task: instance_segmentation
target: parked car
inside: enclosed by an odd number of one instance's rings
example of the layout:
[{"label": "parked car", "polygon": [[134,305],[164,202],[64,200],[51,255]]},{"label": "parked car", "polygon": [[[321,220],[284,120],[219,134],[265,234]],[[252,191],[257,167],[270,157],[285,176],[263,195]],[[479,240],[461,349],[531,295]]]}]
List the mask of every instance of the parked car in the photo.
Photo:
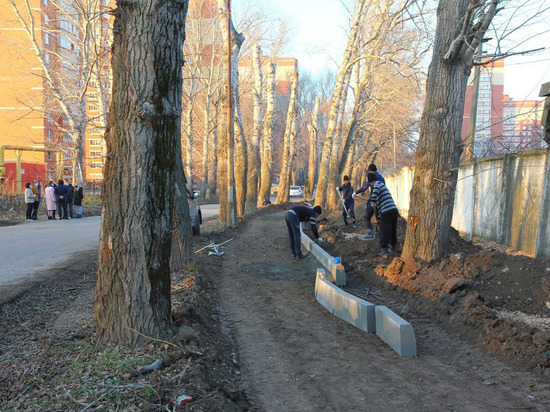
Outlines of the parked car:
[{"label": "parked car", "polygon": [[302,188],[299,186],[290,186],[290,196],[293,197],[303,197],[304,195]]},{"label": "parked car", "polygon": [[189,209],[191,219],[192,231],[193,235],[200,235],[200,226],[202,223],[202,213],[199,205],[196,199],[199,197],[199,193],[195,192],[191,193],[186,187],[188,197]]}]

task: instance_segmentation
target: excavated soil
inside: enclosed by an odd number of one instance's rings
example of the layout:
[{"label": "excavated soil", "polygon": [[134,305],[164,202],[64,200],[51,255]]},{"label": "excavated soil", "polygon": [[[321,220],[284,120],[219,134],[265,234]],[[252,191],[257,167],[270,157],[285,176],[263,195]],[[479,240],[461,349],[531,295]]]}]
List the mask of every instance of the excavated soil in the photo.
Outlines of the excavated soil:
[{"label": "excavated soil", "polygon": [[[0,410],[182,410],[213,411],[249,410],[272,411],[418,410],[495,411],[522,409],[550,410],[549,345],[550,263],[514,253],[496,245],[469,243],[452,233],[448,258],[432,262],[401,261],[398,253],[386,258],[379,257],[377,240],[363,240],[364,223],[358,218],[358,229],[343,229],[338,211],[321,220],[321,233],[330,241],[323,247],[334,256],[340,256],[348,274],[345,290],[376,304],[384,304],[414,325],[418,354],[416,358],[401,358],[373,334],[363,332],[333,316],[314,300],[314,277],[318,265],[312,255],[298,261],[291,259],[284,217],[285,206],[268,206],[242,221],[235,229],[197,236],[195,250],[211,243],[229,242],[219,248],[221,256],[209,254],[208,248],[196,255],[196,264],[173,278],[173,312],[177,333],[161,342],[152,340],[142,348],[95,348],[92,304],[95,267],[95,250],[40,278],[32,287],[0,305]],[[163,366],[150,373],[136,371],[160,358]],[[192,399],[176,407],[174,401],[185,394]],[[398,237],[402,242],[406,223],[400,220]],[[357,216],[363,216],[363,204],[357,203]]]}]

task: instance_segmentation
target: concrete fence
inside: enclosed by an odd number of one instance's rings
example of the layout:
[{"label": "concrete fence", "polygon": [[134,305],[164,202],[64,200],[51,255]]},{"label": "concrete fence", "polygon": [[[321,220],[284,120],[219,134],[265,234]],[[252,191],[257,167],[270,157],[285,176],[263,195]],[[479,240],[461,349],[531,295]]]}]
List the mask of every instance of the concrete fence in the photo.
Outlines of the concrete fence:
[{"label": "concrete fence", "polygon": [[[550,167],[548,159],[549,149],[528,150],[522,154],[483,158],[471,163],[461,164],[459,171],[452,222],[452,226],[464,237],[470,239],[481,238],[497,242],[542,258],[550,258]],[[408,216],[410,199],[409,194],[413,181],[414,169],[404,168],[397,174],[386,178],[386,182],[403,216]]]}]

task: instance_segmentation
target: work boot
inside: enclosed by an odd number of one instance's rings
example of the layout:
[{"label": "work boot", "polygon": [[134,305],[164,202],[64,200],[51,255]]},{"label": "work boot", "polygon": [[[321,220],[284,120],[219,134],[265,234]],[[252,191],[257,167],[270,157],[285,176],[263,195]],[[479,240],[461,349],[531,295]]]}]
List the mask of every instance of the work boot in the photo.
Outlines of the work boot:
[{"label": "work boot", "polygon": [[355,221],[353,224],[353,228],[356,228],[357,227]]},{"label": "work boot", "polygon": [[370,239],[374,238],[373,230],[372,229],[368,229],[367,234],[364,235],[365,240],[366,239]]},{"label": "work boot", "polygon": [[383,257],[387,257],[388,255],[388,249],[384,248],[379,255],[379,256]]},{"label": "work boot", "polygon": [[303,259],[305,256],[301,253],[296,255],[296,259],[299,260]]}]

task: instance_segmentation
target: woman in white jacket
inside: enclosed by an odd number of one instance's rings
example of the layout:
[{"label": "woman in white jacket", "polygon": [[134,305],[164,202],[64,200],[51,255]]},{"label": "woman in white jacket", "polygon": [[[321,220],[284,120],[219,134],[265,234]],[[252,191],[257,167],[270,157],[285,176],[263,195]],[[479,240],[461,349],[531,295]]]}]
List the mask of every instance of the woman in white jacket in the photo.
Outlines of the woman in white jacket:
[{"label": "woman in white jacket", "polygon": [[45,196],[46,200],[47,210],[48,219],[51,220],[55,220],[55,212],[57,207],[56,203],[56,199],[54,191],[54,185],[52,180],[51,179],[48,183],[47,187],[45,189]]},{"label": "woman in white jacket", "polygon": [[26,220],[24,221],[32,221],[33,212],[34,208],[34,193],[32,192],[31,185],[30,183],[26,183],[25,198],[25,202],[27,207],[26,210]]}]

